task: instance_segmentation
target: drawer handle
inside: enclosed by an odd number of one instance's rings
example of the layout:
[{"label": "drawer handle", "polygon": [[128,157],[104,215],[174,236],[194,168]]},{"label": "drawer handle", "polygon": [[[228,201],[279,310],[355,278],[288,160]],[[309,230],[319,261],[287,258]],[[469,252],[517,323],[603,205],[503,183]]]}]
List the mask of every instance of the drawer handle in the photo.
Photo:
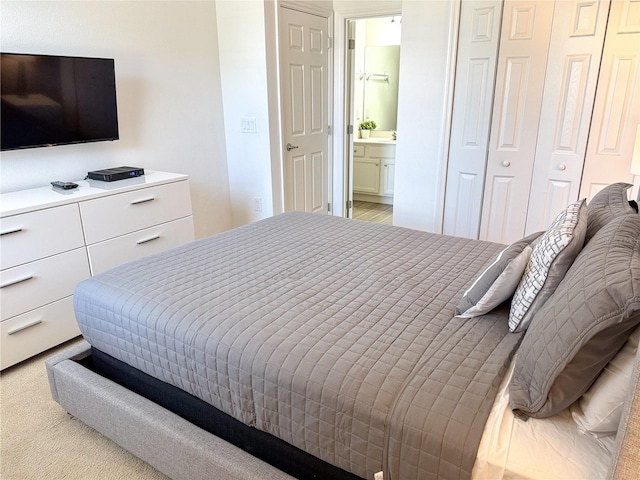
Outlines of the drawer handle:
[{"label": "drawer handle", "polygon": [[14,280],[10,281],[1,285],[0,284],[0,288],[3,288],[18,284],[24,282],[33,278],[33,274],[29,276],[24,277]]},{"label": "drawer handle", "polygon": [[145,203],[151,201],[152,201],[156,198],[152,196],[152,197],[145,198],[137,200],[131,201],[130,203],[131,205],[135,205]]},{"label": "drawer handle", "polygon": [[1,232],[0,235],[2,235],[2,236],[11,234],[20,232],[23,230],[22,227],[21,227]]},{"label": "drawer handle", "polygon": [[43,322],[41,321],[43,320],[40,319],[33,321],[24,325],[17,327],[8,331],[8,335],[12,335],[19,332],[39,324]]},{"label": "drawer handle", "polygon": [[156,235],[151,237],[137,241],[137,244],[140,245],[151,241],[156,240],[160,238],[160,235]]}]

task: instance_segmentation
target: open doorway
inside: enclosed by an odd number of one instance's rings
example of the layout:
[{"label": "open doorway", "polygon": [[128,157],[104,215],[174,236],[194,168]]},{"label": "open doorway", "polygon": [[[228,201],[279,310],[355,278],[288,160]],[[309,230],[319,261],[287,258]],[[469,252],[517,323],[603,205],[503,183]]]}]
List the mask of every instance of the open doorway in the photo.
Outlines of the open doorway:
[{"label": "open doorway", "polygon": [[397,136],[397,116],[401,30],[402,17],[398,15],[348,20],[347,43],[350,48],[347,63],[345,86],[350,104],[348,124],[353,126],[348,158],[349,165],[348,198],[352,201],[351,218],[388,224],[392,224],[395,171],[395,152]]}]

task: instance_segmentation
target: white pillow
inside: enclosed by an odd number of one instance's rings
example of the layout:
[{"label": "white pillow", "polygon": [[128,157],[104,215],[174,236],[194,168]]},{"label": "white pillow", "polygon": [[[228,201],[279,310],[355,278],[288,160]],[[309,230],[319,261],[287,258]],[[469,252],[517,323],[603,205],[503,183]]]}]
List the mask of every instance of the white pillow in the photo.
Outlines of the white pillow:
[{"label": "white pillow", "polygon": [[632,372],[640,337],[640,328],[637,328],[623,347],[609,363],[596,381],[578,402],[574,403],[571,407],[572,416],[577,425],[580,432],[598,437],[616,434],[631,380]]}]

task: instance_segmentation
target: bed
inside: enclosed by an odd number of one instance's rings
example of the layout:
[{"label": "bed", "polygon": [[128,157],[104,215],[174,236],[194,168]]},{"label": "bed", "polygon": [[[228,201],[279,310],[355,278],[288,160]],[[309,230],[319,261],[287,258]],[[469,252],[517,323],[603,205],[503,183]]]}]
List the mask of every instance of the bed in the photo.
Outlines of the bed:
[{"label": "bed", "polygon": [[[529,372],[518,363],[536,355],[541,343],[527,341],[534,329],[549,330],[538,317],[561,318],[552,308],[584,273],[577,265],[587,232],[587,206],[575,206],[576,227],[563,251],[575,250],[569,259],[556,257],[544,284],[557,283],[552,291],[540,291],[518,317],[519,326],[513,327],[513,303],[483,284],[499,268],[500,283],[508,273],[517,298],[532,254],[546,237],[541,233],[509,246],[293,211],[116,268],[81,283],[74,294],[76,316],[86,343],[46,362],[53,396],[66,410],[173,478],[231,478],[342,478],[347,479],[494,478],[499,468],[503,477],[524,478],[527,460],[508,439],[546,421],[535,417],[549,417],[590,449],[571,471],[607,472],[618,449],[614,436],[580,435],[568,407],[552,413],[565,399],[537,405],[522,381],[538,386],[537,371]],[[626,309],[604,327],[609,351],[595,362],[598,375],[627,343],[638,323],[638,245],[625,240],[620,248],[631,248],[631,276],[618,296]],[[602,229],[634,229],[636,216],[623,214],[634,220]],[[590,244],[612,250],[611,241],[592,238]],[[588,342],[582,334],[576,348],[582,352]],[[561,373],[572,369],[571,359],[565,359]],[[626,274],[615,271],[616,286]],[[630,401],[625,400],[628,415],[634,415]]]}]

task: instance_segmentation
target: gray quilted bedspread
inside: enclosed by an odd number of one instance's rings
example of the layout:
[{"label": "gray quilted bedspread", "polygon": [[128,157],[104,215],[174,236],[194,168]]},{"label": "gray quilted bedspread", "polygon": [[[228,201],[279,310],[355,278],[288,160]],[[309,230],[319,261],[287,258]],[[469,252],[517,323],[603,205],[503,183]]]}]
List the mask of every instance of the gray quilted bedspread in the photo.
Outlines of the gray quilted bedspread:
[{"label": "gray quilted bedspread", "polygon": [[327,216],[287,213],[119,267],[80,283],[74,295],[76,314],[83,335],[94,347],[161,380],[185,390],[251,426],[270,433],[330,463],[368,479],[384,468],[386,480],[469,478],[485,422],[510,357],[521,337],[507,332],[507,309],[472,320],[454,318],[454,308],[461,294],[501,246],[497,244],[437,235]]}]

